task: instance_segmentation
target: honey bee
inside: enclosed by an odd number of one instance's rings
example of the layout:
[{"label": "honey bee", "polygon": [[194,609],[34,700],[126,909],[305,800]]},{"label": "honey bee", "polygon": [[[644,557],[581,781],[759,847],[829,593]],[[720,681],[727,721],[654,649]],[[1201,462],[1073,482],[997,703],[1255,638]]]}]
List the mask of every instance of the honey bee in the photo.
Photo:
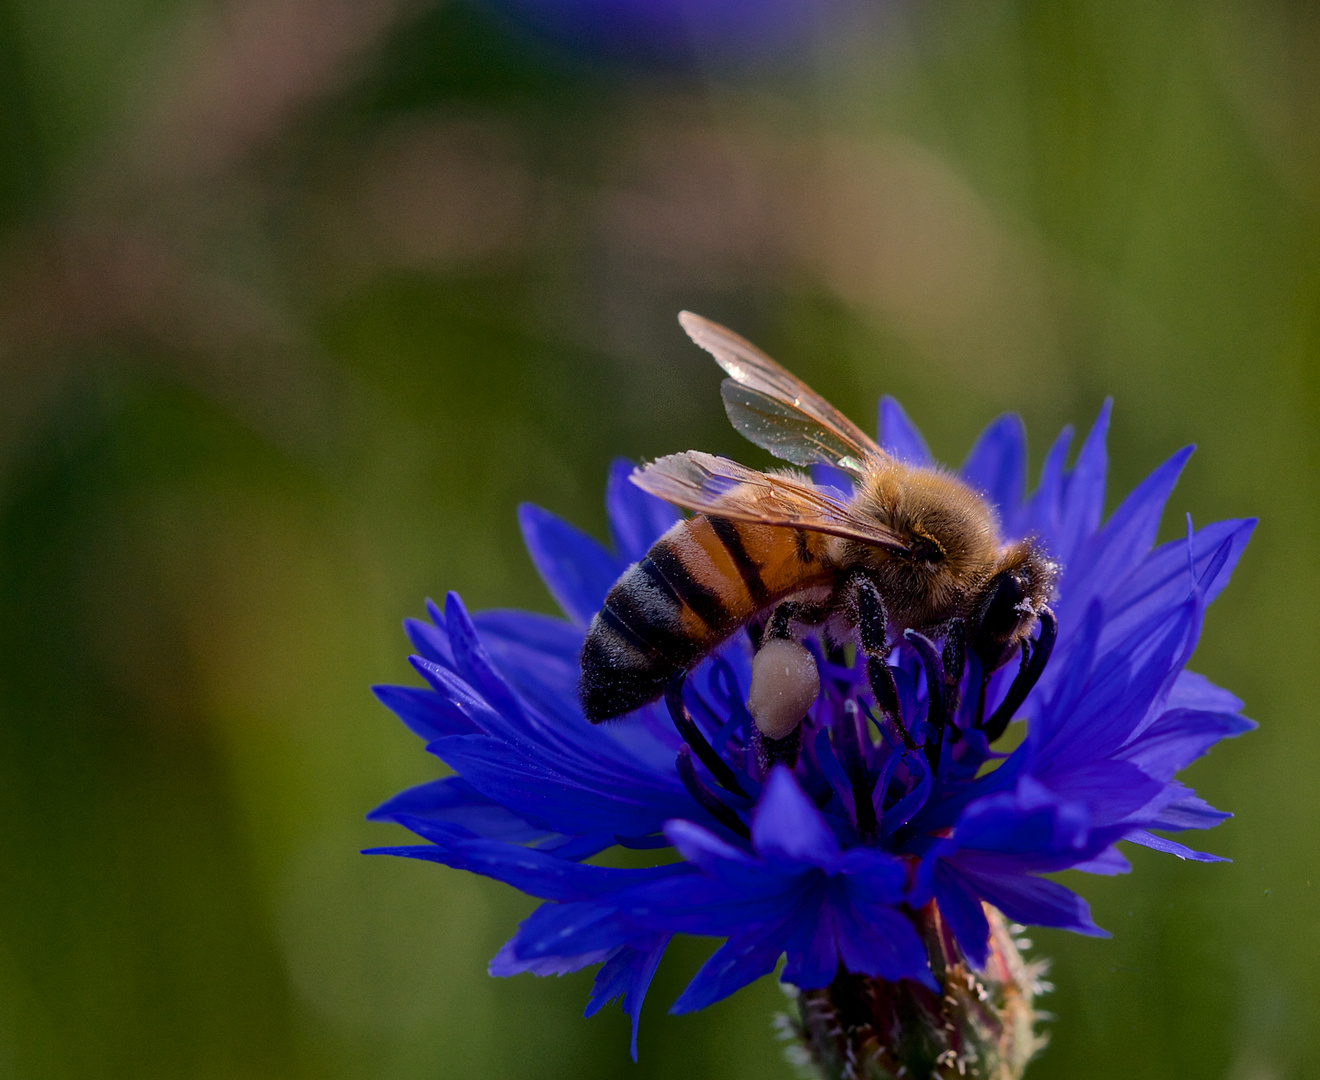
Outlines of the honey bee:
[{"label": "honey bee", "polygon": [[1052,593],[1058,570],[1035,540],[1004,541],[993,506],[967,483],[942,469],[898,461],[819,395],[747,341],[716,323],[684,311],[678,320],[695,343],[710,352],[729,376],[721,386],[725,409],[735,428],[750,441],[800,469],[822,463],[845,471],[854,483],[852,496],[814,484],[803,471],[759,472],[718,456],[692,451],[659,458],[635,471],[631,480],[644,490],[695,514],[676,523],[614,584],[590,626],[581,653],[580,698],[586,717],[594,723],[620,717],[660,697],[672,681],[746,626],[757,646],[749,706],[763,735],[779,740],[793,733],[815,698],[818,679],[813,659],[797,639],[803,628],[822,627],[835,644],[851,640],[865,654],[877,700],[889,695],[875,682],[889,671],[882,662],[906,630],[943,639],[951,679],[959,678],[968,652],[978,657],[985,677],[1022,649]]}]

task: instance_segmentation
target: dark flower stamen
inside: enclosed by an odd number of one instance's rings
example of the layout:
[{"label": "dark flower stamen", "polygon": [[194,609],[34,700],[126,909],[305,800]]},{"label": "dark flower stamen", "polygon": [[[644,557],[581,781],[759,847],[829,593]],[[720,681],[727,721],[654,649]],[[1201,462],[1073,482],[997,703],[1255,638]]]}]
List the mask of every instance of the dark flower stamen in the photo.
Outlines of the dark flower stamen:
[{"label": "dark flower stamen", "polygon": [[685,670],[679,672],[670,680],[665,692],[665,701],[672,720],[679,734],[720,786],[732,794],[745,797],[746,793],[739,784],[733,770],[710,744],[688,711],[682,699],[683,689],[687,674]]},{"label": "dark flower stamen", "polygon": [[849,811],[855,825],[861,806],[846,771],[840,761],[830,738],[829,728],[822,728],[817,732],[814,742],[815,756],[821,772],[840,802]]},{"label": "dark flower stamen", "polygon": [[676,760],[676,766],[679,777],[684,787],[694,800],[717,821],[731,831],[744,839],[750,838],[750,831],[747,825],[735,811],[724,803],[718,796],[703,784],[692,762],[692,751],[685,743],[679,750]]},{"label": "dark flower stamen", "polygon": [[907,630],[904,634],[905,640],[912,645],[925,669],[928,692],[927,722],[933,733],[933,737],[928,737],[924,745],[924,749],[932,769],[937,767],[944,734],[949,722],[945,669],[939,651],[931,640],[915,630]]},{"label": "dark flower stamen", "polygon": [[855,823],[860,834],[864,839],[874,835],[877,825],[872,799],[873,786],[863,748],[862,739],[867,738],[855,701],[847,701],[845,705],[842,719],[835,727],[836,738],[842,765],[848,778],[855,807]]}]

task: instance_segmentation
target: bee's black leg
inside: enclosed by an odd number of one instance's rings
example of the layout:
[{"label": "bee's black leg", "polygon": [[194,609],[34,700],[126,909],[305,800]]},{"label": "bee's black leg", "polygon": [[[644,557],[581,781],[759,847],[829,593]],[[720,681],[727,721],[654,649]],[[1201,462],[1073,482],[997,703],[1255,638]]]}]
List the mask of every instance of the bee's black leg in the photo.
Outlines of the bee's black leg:
[{"label": "bee's black leg", "polygon": [[1022,646],[1022,661],[1018,671],[1003,700],[992,715],[984,721],[983,729],[988,743],[992,743],[1002,735],[1017,710],[1037,683],[1048,661],[1057,637],[1057,621],[1052,611],[1047,606],[1039,612],[1038,619],[1040,628],[1038,636],[1034,643],[1023,641]]},{"label": "bee's black leg", "polygon": [[802,741],[802,728],[799,724],[790,734],[781,739],[775,739],[765,735],[753,725],[751,737],[752,746],[762,773],[767,775],[776,764],[783,764],[791,770],[796,766],[800,754]]},{"label": "bee's black leg", "polygon": [[961,704],[960,689],[967,658],[967,640],[965,624],[962,619],[954,619],[949,624],[942,651],[942,660],[945,671],[946,699],[949,716],[953,717],[957,714]]},{"label": "bee's black leg", "polygon": [[836,607],[831,598],[822,603],[806,603],[798,601],[783,601],[774,608],[762,632],[762,640],[776,639],[788,640],[793,638],[791,623],[797,623],[812,626],[825,622]]},{"label": "bee's black leg", "polygon": [[876,586],[868,577],[858,575],[849,582],[849,614],[858,634],[860,646],[867,656],[883,659],[887,652],[888,615],[884,602]]},{"label": "bee's black leg", "polygon": [[850,619],[857,631],[860,647],[865,656],[868,681],[878,708],[892,719],[907,750],[915,750],[916,746],[905,726],[899,705],[896,685],[892,674],[885,660],[888,652],[888,617],[884,602],[875,584],[865,575],[857,575],[850,579],[846,587],[847,593],[846,606]]},{"label": "bee's black leg", "polygon": [[868,681],[879,710],[891,719],[907,751],[915,751],[917,747],[904,722],[898,697],[897,686],[891,669],[883,658],[872,656],[867,658],[866,665]]},{"label": "bee's black leg", "polygon": [[792,636],[790,623],[799,618],[799,605],[791,601],[785,601],[777,605],[764,629],[763,640],[789,640]]}]

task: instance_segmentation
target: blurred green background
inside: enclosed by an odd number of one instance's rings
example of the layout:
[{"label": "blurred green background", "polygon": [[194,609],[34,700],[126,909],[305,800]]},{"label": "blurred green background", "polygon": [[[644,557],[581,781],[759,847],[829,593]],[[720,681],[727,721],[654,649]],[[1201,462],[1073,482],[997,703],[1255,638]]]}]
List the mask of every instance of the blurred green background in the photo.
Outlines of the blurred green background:
[{"label": "blurred green background", "polygon": [[[998,411],[1020,410],[1032,435],[1033,467],[1062,423],[1089,424],[1105,394],[1116,397],[1110,502],[1182,443],[1200,443],[1165,525],[1258,513],[1264,520],[1231,588],[1214,607],[1194,667],[1238,692],[1262,728],[1190,769],[1191,783],[1238,818],[1203,839],[1233,865],[1196,866],[1135,849],[1132,877],[1080,881],[1111,941],[1035,933],[1038,949],[1056,958],[1053,1041],[1032,1078],[1313,1077],[1320,1054],[1320,729],[1316,722],[1320,363],[1320,10],[1303,0],[923,0],[817,5],[803,26],[770,1],[742,5],[743,28],[689,28],[684,47],[596,12],[575,25],[556,4],[403,0],[4,0],[0,5],[0,1077],[276,1078],[788,1077],[769,1025],[783,998],[768,980],[693,1018],[664,1013],[709,946],[692,941],[670,951],[643,1016],[640,1066],[630,1064],[621,1013],[580,1020],[591,978],[491,980],[484,964],[532,905],[505,887],[430,865],[356,855],[400,834],[362,821],[369,807],[440,768],[367,691],[371,682],[410,680],[399,619],[454,588],[473,606],[551,607],[521,548],[513,507],[532,499],[601,535],[607,461],[699,447],[762,461],[723,421],[716,366],[684,340],[673,314],[687,306],[751,336],[860,420],[890,391],[953,463]],[[689,3],[617,3],[661,20]]]}]

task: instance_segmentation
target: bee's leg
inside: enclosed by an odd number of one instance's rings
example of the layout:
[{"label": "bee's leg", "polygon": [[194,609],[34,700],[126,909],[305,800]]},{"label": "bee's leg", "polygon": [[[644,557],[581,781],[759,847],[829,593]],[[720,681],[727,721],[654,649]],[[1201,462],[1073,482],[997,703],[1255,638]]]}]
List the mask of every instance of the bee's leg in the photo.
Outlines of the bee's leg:
[{"label": "bee's leg", "polygon": [[866,669],[869,683],[878,708],[890,717],[898,731],[907,750],[915,750],[916,746],[903,721],[895,681],[886,661],[888,650],[888,614],[883,600],[876,585],[868,576],[859,574],[848,579],[844,585],[845,610],[857,633],[860,647],[866,658]]},{"label": "bee's leg", "polygon": [[1034,642],[1023,640],[1021,647],[1022,659],[1019,669],[1004,698],[991,716],[984,721],[983,728],[987,741],[992,743],[1002,735],[1015,714],[1039,679],[1052,652],[1057,636],[1057,621],[1051,609],[1043,606],[1038,615],[1039,633]]},{"label": "bee's leg", "polygon": [[792,640],[791,622],[798,620],[800,605],[792,601],[784,601],[775,607],[765,627],[762,639],[763,643],[769,640]]},{"label": "bee's leg", "polygon": [[791,625],[795,623],[807,626],[816,626],[826,621],[838,608],[838,602],[834,592],[823,601],[814,603],[795,601],[783,601],[775,607],[764,627],[762,634],[762,641],[775,639],[786,640],[795,640]]},{"label": "bee's leg", "polygon": [[860,647],[868,658],[876,658],[882,661],[888,653],[888,612],[878,589],[867,575],[855,575],[845,583],[845,609],[857,632]]},{"label": "bee's leg", "polygon": [[949,622],[942,651],[942,660],[945,671],[946,699],[949,717],[956,716],[961,705],[960,689],[967,659],[967,638],[965,624],[961,618],[955,618]]},{"label": "bee's leg", "polygon": [[768,774],[775,765],[782,764],[791,770],[795,768],[801,751],[802,733],[800,722],[787,736],[777,739],[763,734],[758,727],[754,729],[752,737],[752,746],[758,765],[764,774]]}]

